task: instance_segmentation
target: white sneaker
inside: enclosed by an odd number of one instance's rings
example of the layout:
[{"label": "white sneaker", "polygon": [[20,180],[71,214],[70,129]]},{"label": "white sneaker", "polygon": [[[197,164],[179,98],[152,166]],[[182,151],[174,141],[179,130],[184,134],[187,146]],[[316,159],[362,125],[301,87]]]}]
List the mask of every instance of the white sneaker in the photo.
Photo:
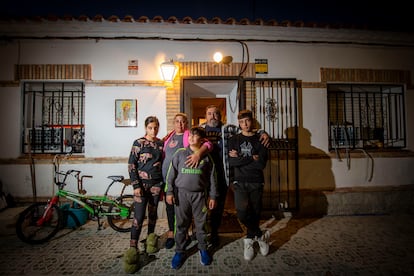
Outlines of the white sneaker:
[{"label": "white sneaker", "polygon": [[245,238],[247,239],[244,239],[244,259],[248,261],[252,260],[254,256],[254,250],[253,246],[254,244],[254,240],[249,238]]},{"label": "white sneaker", "polygon": [[269,244],[270,232],[267,230],[265,230],[262,235],[259,239],[257,239],[260,249],[260,253],[264,256],[266,256],[268,254],[269,250]]}]

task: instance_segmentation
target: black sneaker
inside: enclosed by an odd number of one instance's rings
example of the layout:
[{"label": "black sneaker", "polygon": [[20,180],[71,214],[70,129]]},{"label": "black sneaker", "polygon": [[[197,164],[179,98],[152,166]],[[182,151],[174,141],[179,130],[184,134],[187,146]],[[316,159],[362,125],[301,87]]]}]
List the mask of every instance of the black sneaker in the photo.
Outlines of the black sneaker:
[{"label": "black sneaker", "polygon": [[175,244],[175,242],[174,238],[167,238],[165,245],[166,250],[167,249],[171,249]]},{"label": "black sneaker", "polygon": [[211,234],[209,240],[209,242],[212,247],[216,247],[219,246],[220,242],[220,239],[218,234]]}]

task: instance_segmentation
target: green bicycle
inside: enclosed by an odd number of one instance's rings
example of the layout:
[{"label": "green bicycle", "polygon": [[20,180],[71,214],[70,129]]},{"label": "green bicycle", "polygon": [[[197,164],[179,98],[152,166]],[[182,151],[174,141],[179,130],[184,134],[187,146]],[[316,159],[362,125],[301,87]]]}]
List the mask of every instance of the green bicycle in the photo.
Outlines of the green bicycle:
[{"label": "green bicycle", "polygon": [[[71,169],[64,172],[58,171],[58,161],[59,156],[55,156],[53,162],[55,169],[54,183],[58,186],[58,190],[54,196],[46,202],[35,202],[20,213],[16,223],[16,233],[19,239],[30,244],[38,244],[46,242],[56,235],[60,229],[64,228],[66,224],[66,220],[62,206],[61,198],[64,198],[71,202],[75,203],[86,210],[92,219],[96,219],[98,224],[98,230],[101,230],[103,225],[102,218],[106,216],[108,224],[111,228],[119,232],[129,232],[131,228],[134,216],[133,205],[133,195],[127,194],[123,194],[125,190],[126,186],[130,184],[129,180],[117,175],[107,177],[113,181],[107,187],[104,195],[92,196],[86,195],[86,191],[83,188],[83,178],[93,176],[81,176],[81,171]],[[64,190],[68,176],[73,176],[77,179],[78,187],[78,193]],[[122,183],[123,187],[121,191],[121,195],[114,199],[108,195],[110,188],[115,183]]]}]

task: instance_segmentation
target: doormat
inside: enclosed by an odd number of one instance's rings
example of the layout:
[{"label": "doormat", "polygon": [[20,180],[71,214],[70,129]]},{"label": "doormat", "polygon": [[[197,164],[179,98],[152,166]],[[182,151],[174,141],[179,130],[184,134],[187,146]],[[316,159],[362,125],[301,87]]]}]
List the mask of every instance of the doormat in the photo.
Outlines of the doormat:
[{"label": "doormat", "polygon": [[238,219],[236,214],[235,214],[224,212],[223,215],[220,227],[218,232],[221,233],[241,233],[244,231],[243,230]]}]

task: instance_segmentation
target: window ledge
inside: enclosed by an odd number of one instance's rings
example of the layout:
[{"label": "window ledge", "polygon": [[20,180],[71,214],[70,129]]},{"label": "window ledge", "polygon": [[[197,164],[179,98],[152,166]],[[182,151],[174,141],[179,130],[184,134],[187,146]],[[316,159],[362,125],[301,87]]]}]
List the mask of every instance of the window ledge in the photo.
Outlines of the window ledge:
[{"label": "window ledge", "polygon": [[[366,158],[367,154],[374,158],[393,158],[410,157],[414,157],[414,152],[409,150],[384,149],[378,150],[372,150],[352,149],[354,150],[349,150],[349,153],[351,157],[356,158]],[[345,158],[347,154],[346,150],[342,149],[338,151],[340,156]],[[332,159],[337,157],[337,153],[335,151],[331,151],[330,150],[329,155]]]}]

